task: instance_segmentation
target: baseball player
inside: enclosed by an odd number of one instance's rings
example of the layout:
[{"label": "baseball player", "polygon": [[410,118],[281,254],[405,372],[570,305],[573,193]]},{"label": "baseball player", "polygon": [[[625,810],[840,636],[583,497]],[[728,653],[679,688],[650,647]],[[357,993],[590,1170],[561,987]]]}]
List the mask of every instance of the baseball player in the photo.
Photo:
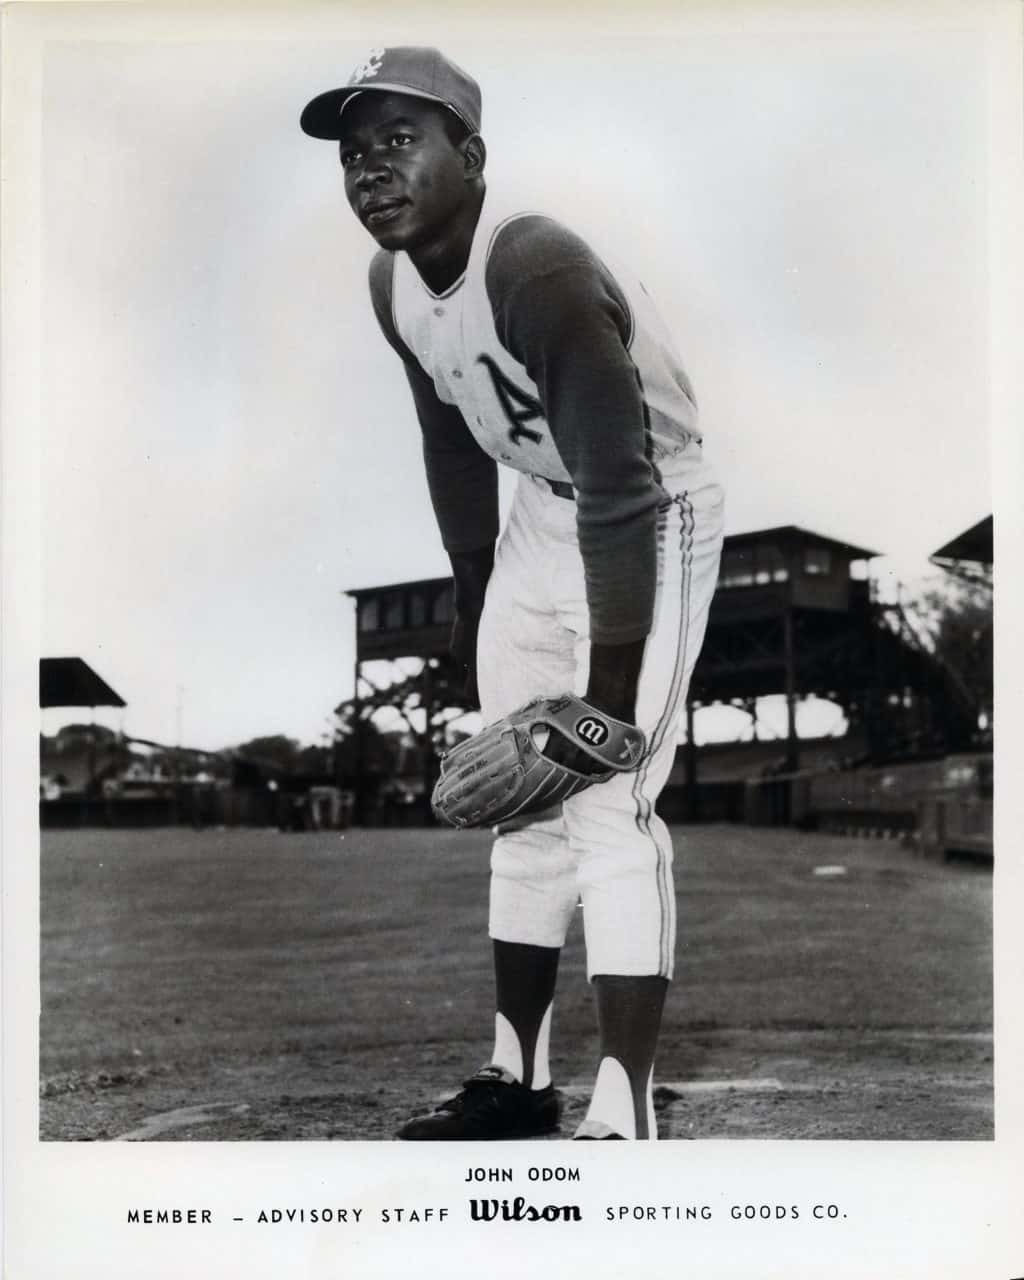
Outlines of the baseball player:
[{"label": "baseball player", "polygon": [[[307,135],[337,141],[348,203],[379,248],[368,270],[371,300],[382,331],[404,366],[420,427],[427,482],[455,582],[454,649],[489,727],[467,745],[478,753],[465,767],[446,766],[434,797],[436,810],[454,824],[493,826],[489,923],[495,970],[495,1038],[491,1059],[436,1111],[411,1119],[398,1133],[402,1139],[502,1139],[554,1132],[560,1117],[548,1059],[559,952],[580,902],[600,1037],[593,1092],[578,1139],[655,1139],[651,1075],[676,938],[671,841],[654,805],[672,764],[688,682],[701,645],[721,553],[723,493],[704,456],[693,391],[647,291],[554,219],[499,201],[486,187],[479,86],[434,48],[398,47],[373,50],[345,85],[314,97],[300,118]],[[513,507],[499,539],[497,463],[519,472]]]}]

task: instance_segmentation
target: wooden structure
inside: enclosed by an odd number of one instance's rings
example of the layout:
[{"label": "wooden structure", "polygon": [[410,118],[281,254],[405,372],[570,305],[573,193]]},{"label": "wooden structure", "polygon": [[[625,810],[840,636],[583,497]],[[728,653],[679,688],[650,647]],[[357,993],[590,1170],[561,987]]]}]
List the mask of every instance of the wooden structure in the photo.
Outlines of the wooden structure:
[{"label": "wooden structure", "polygon": [[[439,714],[444,708],[464,706],[460,675],[455,670],[448,653],[454,614],[454,585],[451,577],[418,580],[346,591],[355,604],[356,644],[354,679],[355,728],[356,734],[355,821],[366,822],[369,784],[363,726],[366,718],[383,707],[413,706],[423,714],[424,729],[416,734],[423,794],[416,806],[420,819],[429,820],[429,796],[437,771]],[[387,685],[377,686],[365,669],[369,663],[396,663],[409,658],[422,660],[419,669],[411,674],[403,670]]]},{"label": "wooden structure", "polygon": [[[376,708],[391,705],[390,693],[397,688],[405,698],[414,693],[429,722],[440,705],[458,705],[462,692],[458,690],[448,652],[454,615],[454,584],[450,578],[434,578],[346,592],[356,602],[356,651],[354,681],[355,698],[358,703]],[[395,662],[407,658],[422,659],[422,667],[416,674],[403,676],[399,683],[380,690],[366,675],[365,665],[370,662]]]},{"label": "wooden structure", "polygon": [[393,660],[401,657],[446,658],[454,612],[454,588],[451,578],[435,578],[348,591],[356,606],[356,680],[358,685],[362,664],[371,660]]},{"label": "wooden structure", "polygon": [[[687,713],[690,745],[695,707],[724,702],[755,713],[756,698],[783,693],[788,706],[785,770],[792,773],[800,767],[800,743],[795,729],[798,700],[812,695],[838,704],[865,745],[865,761],[877,762],[959,748],[969,741],[974,715],[957,686],[926,649],[898,604],[884,604],[875,597],[869,575],[869,561],[880,553],[791,525],[728,536],[724,546],[718,589],[711,608],[705,644],[690,687]],[[695,749],[689,745],[688,779],[692,788],[696,778]]]},{"label": "wooden structure", "polygon": [[[694,712],[705,705],[726,704],[746,710],[756,723],[757,698],[783,694],[788,710],[783,768],[790,773],[801,766],[795,715],[800,699],[815,696],[839,704],[865,749],[865,760],[878,761],[960,747],[969,735],[971,715],[897,606],[881,604],[873,595],[868,564],[879,552],[789,525],[730,535],[725,539],[717,591],[712,604],[703,650],[692,679],[686,709],[685,772],[691,815],[696,817],[697,750],[694,741]],[[366,662],[413,657],[424,659],[421,671],[413,679],[428,717],[439,707],[458,706],[460,695],[447,655],[454,605],[451,579],[433,578],[348,591],[356,606],[355,696],[369,707],[387,706],[387,690],[376,690],[363,672]]]},{"label": "wooden structure", "polygon": [[838,658],[847,652],[869,605],[868,563],[879,553],[789,525],[729,536],[724,543],[718,587],[712,605],[702,654],[691,684],[687,709],[688,742],[693,743],[693,711],[699,706],[723,702],[746,709],[756,721],[756,700],[761,697],[784,694],[787,702],[787,768],[796,769],[800,763],[795,711],[800,698],[813,694],[846,705],[850,702],[849,671]]},{"label": "wooden structure", "polygon": [[753,709],[756,698],[783,693],[788,705],[787,769],[799,768],[796,708],[799,699],[814,695],[840,705],[853,726],[865,734],[868,758],[877,760],[957,746],[961,741],[971,715],[912,629],[901,608],[877,601],[868,574],[870,560],[881,553],[790,525],[729,536],[725,541],[718,589],[711,608],[705,644],[690,688],[688,713],[691,724],[693,707],[719,702]]}]

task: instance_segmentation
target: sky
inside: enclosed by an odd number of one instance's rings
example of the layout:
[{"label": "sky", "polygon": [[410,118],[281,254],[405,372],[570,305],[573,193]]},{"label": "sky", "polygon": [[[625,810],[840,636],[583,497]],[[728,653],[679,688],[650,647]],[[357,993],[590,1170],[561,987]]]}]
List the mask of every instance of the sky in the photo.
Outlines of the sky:
[{"label": "sky", "polygon": [[[347,589],[447,573],[423,481],[416,423],[399,363],[376,330],[364,281],[373,246],[346,207],[335,147],[303,136],[296,121],[307,99],[344,81],[373,45],[436,42],[482,83],[490,186],[563,219],[645,280],[669,323],[699,398],[706,445],[727,485],[727,533],[791,523],[886,553],[874,566],[884,591],[933,573],[927,555],[991,511],[988,50],[968,8],[901,9],[762,8],[763,19],[686,8],[642,23],[596,9],[585,24],[559,8],[498,20],[455,9],[442,20],[318,5],[309,9],[185,12],[148,26],[132,11],[100,14],[45,46],[40,95],[39,246],[42,655],[81,655],[129,704],[95,718],[138,736],[214,749],[273,732],[321,742],[335,706],[352,692],[354,625]],[[45,731],[89,713],[45,712]]]}]

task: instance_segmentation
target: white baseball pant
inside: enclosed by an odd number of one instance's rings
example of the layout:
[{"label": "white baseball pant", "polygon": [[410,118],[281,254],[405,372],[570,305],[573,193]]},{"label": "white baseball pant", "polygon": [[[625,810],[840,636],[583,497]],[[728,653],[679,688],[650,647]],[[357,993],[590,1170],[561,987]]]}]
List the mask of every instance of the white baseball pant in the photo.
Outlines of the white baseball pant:
[{"label": "white baseball pant", "polygon": [[[696,442],[662,468],[662,483],[671,501],[659,512],[656,591],[653,626],[646,643],[637,696],[637,722],[647,734],[649,750],[640,770],[588,788],[564,803],[561,815],[496,837],[492,852],[489,932],[493,939],[561,948],[577,906],[582,900],[588,975],[672,976],[675,945],[675,901],[670,833],[653,808],[673,764],[689,680],[703,640],[721,552],[724,510],[723,491]],[[589,619],[582,561],[577,542],[575,502],[554,494],[544,480],[521,475],[508,521],[499,542],[480,627],[478,645],[478,681],[485,723],[492,723],[536,696],[585,691],[588,679]]]}]

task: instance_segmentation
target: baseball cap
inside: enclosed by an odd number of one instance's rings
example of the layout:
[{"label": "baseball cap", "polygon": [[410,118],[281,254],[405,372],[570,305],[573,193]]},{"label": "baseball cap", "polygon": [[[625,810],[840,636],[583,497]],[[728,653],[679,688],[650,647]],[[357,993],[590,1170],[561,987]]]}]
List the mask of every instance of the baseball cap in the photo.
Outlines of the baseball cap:
[{"label": "baseball cap", "polygon": [[436,102],[452,110],[473,133],[480,130],[482,108],[480,88],[474,79],[434,48],[414,46],[374,48],[352,73],[346,86],[321,93],[306,105],[300,119],[301,127],[309,136],[336,141],[341,135],[341,116],[345,105],[354,95],[368,91],[395,92]]}]

